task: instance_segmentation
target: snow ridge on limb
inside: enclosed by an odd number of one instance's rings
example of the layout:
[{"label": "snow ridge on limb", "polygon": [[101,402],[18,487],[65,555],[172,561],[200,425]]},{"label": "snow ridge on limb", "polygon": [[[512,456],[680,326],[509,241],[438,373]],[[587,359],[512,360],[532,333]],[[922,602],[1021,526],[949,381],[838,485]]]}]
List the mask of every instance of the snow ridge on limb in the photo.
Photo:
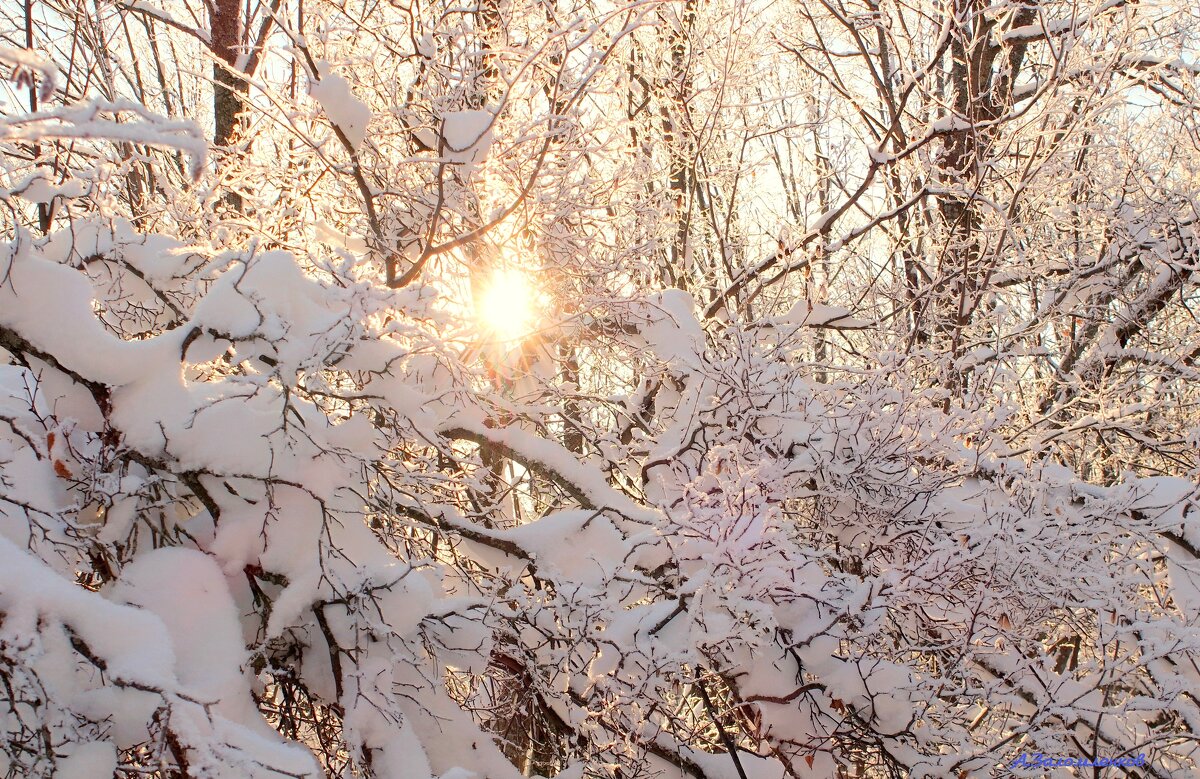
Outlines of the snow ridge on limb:
[{"label": "snow ridge on limb", "polygon": [[[168,120],[150,111],[143,105],[128,101],[113,101],[97,99],[73,106],[51,109],[0,122],[0,141],[36,141],[44,139],[65,139],[133,142],[182,150],[189,155],[189,171],[192,179],[198,179],[207,158],[208,148],[198,125],[189,120]],[[117,121],[126,116],[134,117],[135,121]]]},{"label": "snow ridge on limb", "polygon": [[47,101],[55,93],[60,71],[52,61],[28,49],[15,49],[7,47],[0,47],[0,61],[12,68],[11,80],[19,86],[28,86],[35,72],[41,76],[37,89],[38,100]]},{"label": "snow ridge on limb", "polygon": [[620,516],[637,524],[654,526],[659,517],[657,512],[638,505],[609,484],[603,474],[596,469],[579,463],[569,450],[556,442],[512,428],[494,428],[481,424],[469,424],[462,418],[454,417],[444,426],[440,433],[448,438],[466,440],[496,448],[499,453],[545,475],[559,483],[583,507],[589,509],[610,510]]},{"label": "snow ridge on limb", "polygon": [[88,776],[117,769],[119,752],[140,743],[197,775],[220,777],[317,777],[323,775],[309,751],[286,743],[264,720],[252,701],[249,680],[239,671],[242,646],[235,605],[213,560],[199,552],[168,548],[144,555],[119,580],[112,599],[81,589],[0,535],[0,659],[11,700],[0,720],[6,744],[17,744],[25,732],[41,723],[54,748],[40,756],[8,752],[8,769],[25,775]]}]

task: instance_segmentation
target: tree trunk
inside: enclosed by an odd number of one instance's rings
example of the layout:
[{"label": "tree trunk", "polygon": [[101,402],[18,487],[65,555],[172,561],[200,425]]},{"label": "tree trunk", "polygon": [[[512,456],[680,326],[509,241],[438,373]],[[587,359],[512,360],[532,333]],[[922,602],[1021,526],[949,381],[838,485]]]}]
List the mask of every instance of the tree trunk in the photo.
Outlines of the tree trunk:
[{"label": "tree trunk", "polygon": [[[213,64],[213,78],[214,146],[227,150],[237,141],[238,120],[247,94],[247,83],[236,75],[236,69],[239,46],[242,40],[240,20],[240,8],[238,0],[213,0],[211,7],[210,39],[211,50],[216,59]],[[243,207],[243,197],[231,186],[222,199],[228,206],[239,213]]]}]

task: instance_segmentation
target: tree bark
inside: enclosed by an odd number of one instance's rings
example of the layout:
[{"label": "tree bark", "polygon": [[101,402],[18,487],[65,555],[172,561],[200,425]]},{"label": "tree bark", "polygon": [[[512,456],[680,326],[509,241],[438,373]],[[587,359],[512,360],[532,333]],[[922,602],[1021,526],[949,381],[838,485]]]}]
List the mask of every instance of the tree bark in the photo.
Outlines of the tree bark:
[{"label": "tree bark", "polygon": [[[238,0],[211,0],[210,11],[211,16],[210,29],[211,50],[215,58],[213,65],[213,78],[214,146],[227,149],[237,141],[238,121],[247,93],[247,86],[244,80],[238,77],[236,69],[239,47],[242,40],[240,18],[240,8]],[[234,210],[240,212],[243,207],[243,197],[231,186],[226,192],[223,199]]]}]

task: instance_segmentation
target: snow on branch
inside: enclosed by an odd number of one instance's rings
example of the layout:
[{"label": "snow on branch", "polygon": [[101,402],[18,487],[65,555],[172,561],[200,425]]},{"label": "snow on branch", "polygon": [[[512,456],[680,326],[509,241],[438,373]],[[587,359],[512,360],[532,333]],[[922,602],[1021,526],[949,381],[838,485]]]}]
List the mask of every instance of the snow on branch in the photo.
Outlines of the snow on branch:
[{"label": "snow on branch", "polygon": [[1099,6],[1068,19],[1044,20],[1005,30],[1000,36],[1000,40],[1006,44],[1027,43],[1067,35],[1072,35],[1092,25],[1106,14],[1129,4],[1129,0],[1104,0]]},{"label": "snow on branch", "polygon": [[34,73],[41,77],[37,93],[39,101],[48,101],[56,90],[59,73],[57,66],[50,60],[28,49],[16,49],[0,46],[0,64],[4,64],[13,69],[10,78],[19,86],[27,86],[34,83]]},{"label": "snow on branch", "polygon": [[[78,104],[0,120],[0,140],[35,141],[46,139],[79,139],[134,143],[178,149],[187,153],[190,159],[189,171],[193,179],[198,179],[207,158],[207,143],[198,125],[189,120],[169,120],[155,114],[142,105],[127,101],[113,101],[97,99]],[[125,120],[132,115],[133,121]]]}]

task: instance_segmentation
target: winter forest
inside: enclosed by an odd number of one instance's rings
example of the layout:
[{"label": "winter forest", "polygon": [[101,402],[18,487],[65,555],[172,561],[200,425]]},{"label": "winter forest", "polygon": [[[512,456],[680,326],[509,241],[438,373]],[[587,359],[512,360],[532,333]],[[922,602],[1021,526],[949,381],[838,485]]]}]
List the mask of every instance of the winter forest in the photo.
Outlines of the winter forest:
[{"label": "winter forest", "polygon": [[0,0],[0,778],[121,779],[809,779],[1200,776],[1200,9],[1190,0],[86,0]]}]

